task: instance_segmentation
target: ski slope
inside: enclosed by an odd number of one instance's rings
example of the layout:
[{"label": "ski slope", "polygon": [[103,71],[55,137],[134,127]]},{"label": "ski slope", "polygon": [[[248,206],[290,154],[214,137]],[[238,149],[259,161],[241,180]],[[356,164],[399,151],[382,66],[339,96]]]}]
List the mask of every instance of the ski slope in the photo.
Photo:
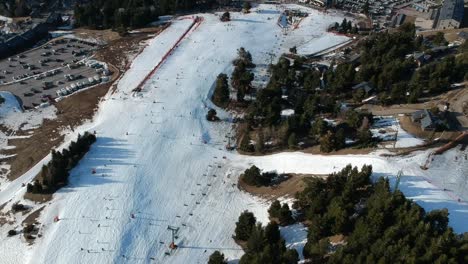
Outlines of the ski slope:
[{"label": "ski slope", "polygon": [[468,152],[457,149],[453,149],[443,155],[434,157],[434,161],[430,165],[428,170],[423,170],[419,167],[424,163],[431,150],[416,153],[403,157],[383,157],[374,153],[367,155],[335,155],[331,156],[313,155],[296,152],[281,153],[269,156],[240,158],[234,162],[239,169],[244,169],[254,164],[265,172],[274,170],[280,173],[330,174],[339,171],[348,164],[360,167],[369,164],[373,166],[373,178],[388,177],[393,188],[395,181],[395,177],[400,169],[404,172],[400,182],[399,189],[404,193],[406,197],[415,201],[427,211],[437,209],[448,208],[450,225],[457,233],[468,232],[468,228],[466,224],[468,220],[468,192],[466,188],[468,177],[468,169],[466,165]]},{"label": "ski slope", "polygon": [[[208,123],[205,118],[208,107],[213,107],[209,99],[217,75],[222,72],[231,73],[233,60],[239,47],[244,47],[251,52],[258,71],[269,63],[271,53],[277,57],[291,47],[303,43],[303,31],[292,31],[285,36],[276,22],[280,12],[274,5],[260,5],[262,11],[249,14],[231,13],[232,22],[221,23],[216,15],[203,14],[204,22],[187,36],[144,86],[142,93],[135,94],[131,91],[144,79],[191,24],[191,19],[174,20],[171,26],[148,43],[148,47],[135,59],[131,67],[119,81],[116,91],[106,96],[93,122],[88,123],[68,136],[64,146],[81,131],[96,131],[98,139],[89,152],[71,173],[69,186],[59,190],[40,216],[42,235],[30,246],[18,241],[18,237],[6,238],[0,241],[3,259],[11,263],[205,263],[214,250],[221,250],[229,260],[239,259],[243,252],[231,237],[239,214],[245,210],[253,211],[259,221],[267,222],[267,203],[238,190],[236,185],[239,173],[253,163],[263,169],[291,172],[328,173],[339,169],[349,163],[358,165],[371,163],[374,167],[375,176],[392,176],[402,165],[408,177],[402,178],[401,189],[423,203],[424,208],[440,208],[450,203],[449,197],[434,191],[434,196],[445,201],[432,203],[431,197],[423,196],[434,190],[427,188],[419,188],[420,194],[413,193],[412,185],[426,183],[416,165],[423,160],[425,152],[406,159],[385,159],[374,154],[359,156],[322,156],[297,153],[284,153],[262,157],[248,157],[225,151],[226,135],[232,128],[228,122]],[[17,180],[0,193],[0,202],[7,202],[12,198],[18,199],[25,191],[19,184],[29,181],[51,157],[46,157],[43,161]],[[300,249],[304,244],[305,233],[302,225],[297,225],[298,230],[291,228],[282,229],[289,246]],[[457,231],[465,230],[455,218],[468,211],[466,205],[450,204],[451,222],[457,226]],[[167,225],[180,227],[177,242],[179,248],[169,256],[165,255],[172,237]],[[311,17],[300,24],[305,28],[314,28],[308,24],[319,23],[313,18],[342,21],[340,16],[329,17],[310,9]],[[327,41],[327,34],[321,26],[313,33]],[[227,119],[228,114],[217,108],[220,118]],[[60,218],[59,222],[52,221],[56,215]]]},{"label": "ski slope", "polygon": [[[247,15],[233,14],[233,22],[221,23],[215,15],[204,15],[205,21],[183,41],[144,87],[142,96],[132,96],[132,90],[149,72],[170,47],[171,41],[177,40],[190,24],[191,20],[175,20],[171,27],[153,40],[120,81],[116,93],[109,96],[101,106],[92,130],[96,130],[98,139],[92,149],[72,172],[69,186],[61,190],[55,195],[54,200],[41,217],[44,228],[43,239],[39,241],[29,259],[30,263],[92,263],[149,262],[153,260],[157,263],[204,263],[213,250],[220,249],[230,259],[239,258],[243,253],[231,238],[238,215],[244,210],[254,211],[259,220],[265,221],[267,217],[264,204],[247,194],[239,191],[236,186],[238,172],[227,168],[233,155],[224,151],[224,139],[231,125],[223,123],[212,124],[205,120],[211,88],[218,74],[232,71],[232,62],[239,47],[244,46],[253,54],[256,63],[265,64],[270,58],[267,52],[273,52],[278,55],[286,50],[281,45],[282,35],[278,26],[267,18],[273,14],[253,14]],[[165,256],[172,235],[167,229],[168,225],[180,227],[178,243],[179,248],[172,256]],[[57,223],[52,222],[56,214],[62,219]],[[96,169],[97,173],[91,175],[91,169]]]}]

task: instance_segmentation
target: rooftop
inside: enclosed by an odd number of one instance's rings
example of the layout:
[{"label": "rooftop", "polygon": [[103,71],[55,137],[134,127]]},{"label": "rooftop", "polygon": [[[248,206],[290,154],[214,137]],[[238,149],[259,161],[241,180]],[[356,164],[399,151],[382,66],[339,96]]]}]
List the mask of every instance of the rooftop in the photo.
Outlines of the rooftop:
[{"label": "rooftop", "polygon": [[459,22],[463,21],[464,7],[464,1],[462,0],[445,0],[441,9],[440,12],[439,20],[444,20],[453,19]]}]

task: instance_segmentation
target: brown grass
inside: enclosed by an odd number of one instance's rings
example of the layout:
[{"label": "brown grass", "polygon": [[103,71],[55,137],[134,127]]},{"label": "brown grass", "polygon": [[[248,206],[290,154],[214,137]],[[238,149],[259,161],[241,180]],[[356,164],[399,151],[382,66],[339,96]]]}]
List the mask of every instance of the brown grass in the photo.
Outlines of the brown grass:
[{"label": "brown grass", "polygon": [[38,223],[37,220],[41,212],[45,207],[45,206],[40,207],[40,208],[33,212],[23,220],[22,225],[34,224]]},{"label": "brown grass", "polygon": [[262,187],[251,186],[245,183],[240,176],[238,184],[239,189],[243,190],[249,193],[263,198],[271,201],[279,198],[280,197],[294,197],[295,194],[304,190],[307,185],[304,180],[309,178],[316,177],[324,177],[324,175],[298,174],[288,174],[289,178],[279,184],[274,186]]}]

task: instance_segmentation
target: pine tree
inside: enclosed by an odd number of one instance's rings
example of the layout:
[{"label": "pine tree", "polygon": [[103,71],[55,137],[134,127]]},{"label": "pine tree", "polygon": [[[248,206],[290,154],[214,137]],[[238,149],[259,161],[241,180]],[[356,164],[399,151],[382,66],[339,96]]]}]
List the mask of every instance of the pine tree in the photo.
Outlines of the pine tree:
[{"label": "pine tree", "polygon": [[239,103],[240,103],[244,102],[245,92],[243,88],[238,88],[236,95],[236,98]]},{"label": "pine tree", "polygon": [[295,149],[297,145],[296,135],[295,133],[291,133],[288,139],[288,145],[290,149]]},{"label": "pine tree", "polygon": [[224,108],[229,101],[229,95],[230,95],[228,83],[228,78],[226,74],[219,74],[217,78],[216,83],[215,89],[212,98],[213,102],[217,105]]},{"label": "pine tree", "polygon": [[261,130],[259,130],[257,134],[257,138],[255,146],[255,151],[258,153],[263,153],[264,151],[264,138],[263,131]]},{"label": "pine tree", "polygon": [[250,12],[251,6],[250,2],[245,1],[243,5],[243,9],[247,12]]},{"label": "pine tree", "polygon": [[274,244],[278,243],[281,239],[281,235],[280,233],[279,226],[276,222],[272,221],[265,227],[265,235],[266,241],[270,244]]},{"label": "pine tree", "polygon": [[246,169],[243,175],[243,179],[247,184],[252,185],[259,185],[260,181],[259,178],[261,177],[261,173],[259,168],[254,165],[247,169]]},{"label": "pine tree", "polygon": [[252,229],[251,233],[247,242],[247,252],[250,254],[254,253],[258,253],[262,251],[266,241],[263,227],[262,227],[261,223],[257,223]]},{"label": "pine tree", "polygon": [[208,264],[227,264],[227,261],[225,259],[224,254],[223,254],[217,250],[210,255],[208,262]]},{"label": "pine tree", "polygon": [[332,151],[335,150],[335,135],[333,132],[329,131],[326,134],[320,138],[320,151],[325,152],[327,153]]},{"label": "pine tree", "polygon": [[250,137],[248,133],[247,133],[242,137],[239,148],[241,151],[248,152],[252,152],[252,145],[250,143]]},{"label": "pine tree", "polygon": [[346,140],[344,130],[343,128],[339,128],[336,134],[335,133],[336,149],[338,150],[344,148],[346,145]]},{"label": "pine tree", "polygon": [[363,13],[366,15],[370,14],[369,13],[370,5],[368,0],[366,0],[366,1],[363,7],[362,12]]},{"label": "pine tree", "polygon": [[277,200],[275,200],[271,205],[268,211],[270,218],[279,218],[280,214],[281,207],[281,203]]},{"label": "pine tree", "polygon": [[253,227],[255,226],[256,220],[256,219],[253,213],[246,210],[239,216],[238,222],[236,222],[235,235],[235,239],[243,241],[247,241],[250,237],[252,232]]},{"label": "pine tree", "polygon": [[220,119],[217,117],[217,113],[216,110],[212,109],[210,109],[207,114],[206,117],[207,120],[210,121],[217,121]]},{"label": "pine tree", "polygon": [[294,220],[292,217],[292,213],[287,203],[284,203],[281,208],[279,212],[279,220],[281,225],[288,225],[295,221]]}]

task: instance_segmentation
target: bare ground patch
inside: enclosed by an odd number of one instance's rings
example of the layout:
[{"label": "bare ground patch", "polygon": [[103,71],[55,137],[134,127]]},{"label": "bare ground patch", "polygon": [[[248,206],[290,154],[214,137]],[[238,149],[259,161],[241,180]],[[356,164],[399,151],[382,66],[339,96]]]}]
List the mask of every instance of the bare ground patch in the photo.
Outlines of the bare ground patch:
[{"label": "bare ground patch", "polygon": [[243,181],[242,177],[239,178],[238,187],[239,189],[247,192],[253,195],[261,197],[270,201],[277,199],[281,197],[294,197],[296,193],[304,190],[307,185],[306,181],[311,178],[318,177],[326,177],[323,175],[301,174],[288,174],[288,179],[276,185],[272,186],[264,186],[260,187],[252,186],[247,184]]},{"label": "bare ground patch", "polygon": [[22,223],[23,227],[25,225],[32,224],[36,224],[38,223],[37,219],[40,215],[40,214],[45,207],[46,206],[43,206],[33,212],[24,219]]}]

